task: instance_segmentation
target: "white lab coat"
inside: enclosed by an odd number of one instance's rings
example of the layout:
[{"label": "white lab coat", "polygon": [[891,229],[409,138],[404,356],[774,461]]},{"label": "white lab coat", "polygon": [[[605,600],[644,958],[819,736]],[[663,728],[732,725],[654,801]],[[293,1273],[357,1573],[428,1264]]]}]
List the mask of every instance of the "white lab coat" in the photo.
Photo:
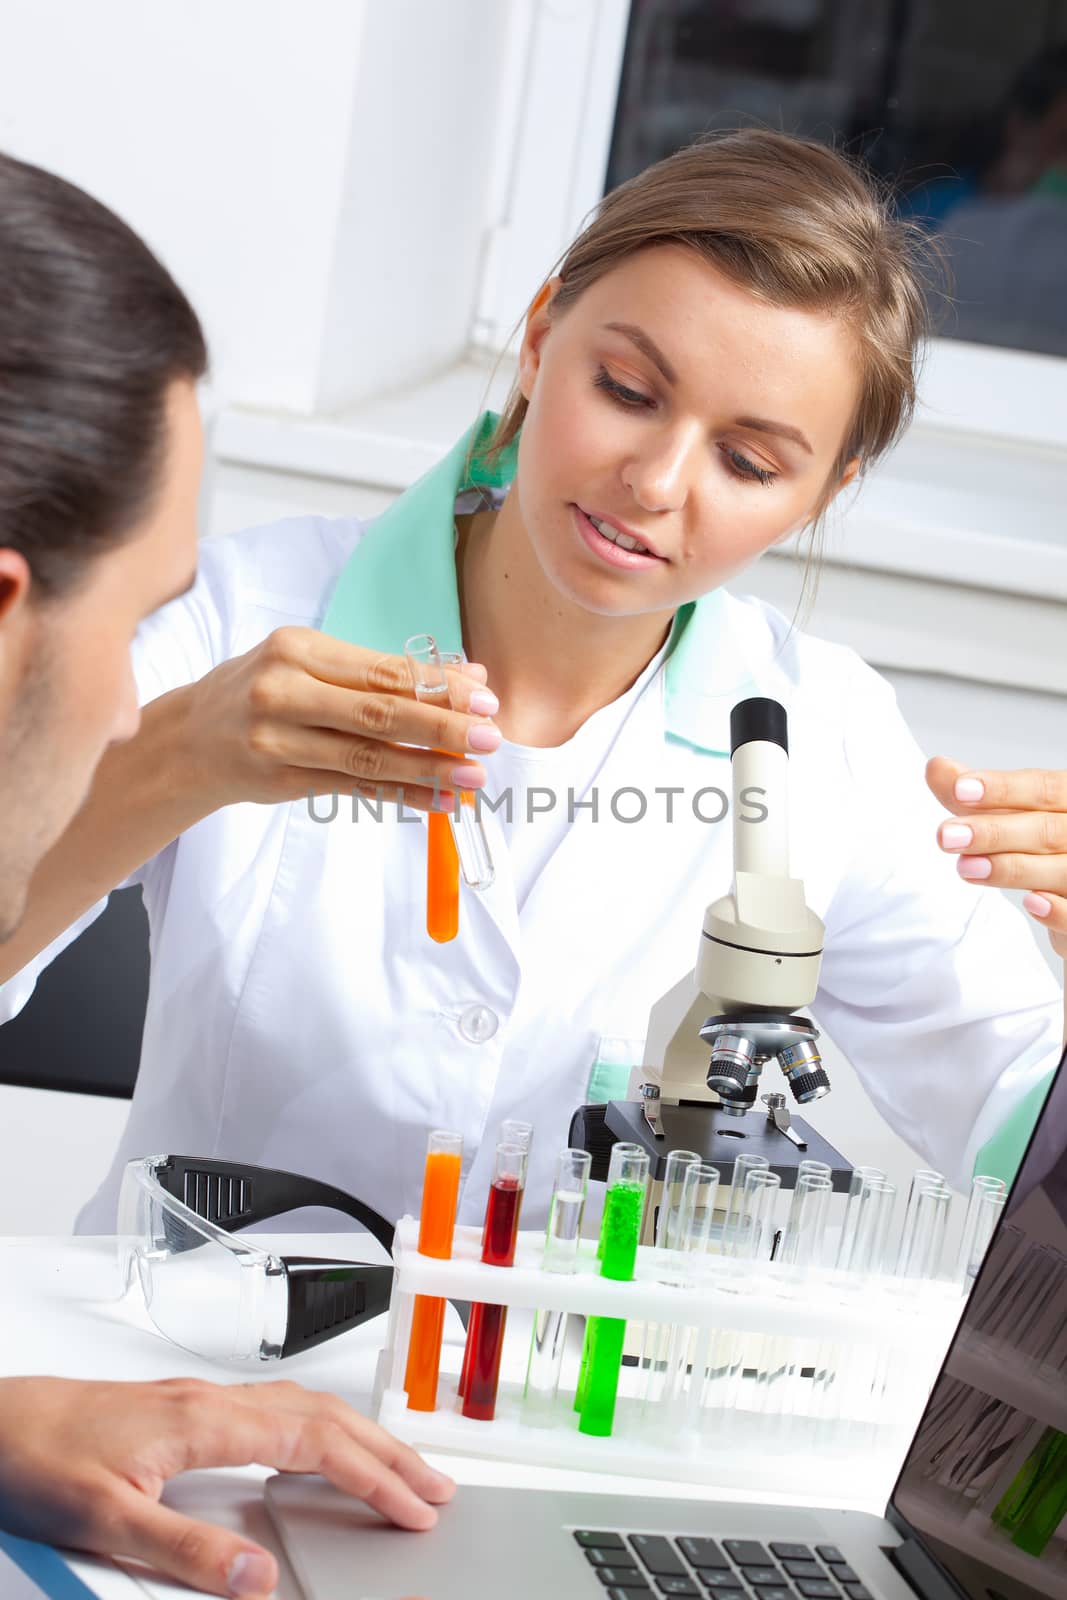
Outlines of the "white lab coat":
[{"label": "white lab coat", "polygon": [[[163,1150],[241,1160],[313,1174],[358,1195],[390,1219],[418,1210],[426,1132],[437,1125],[464,1132],[460,1221],[481,1221],[498,1120],[516,1114],[537,1124],[524,1223],[543,1217],[557,1153],[607,1037],[643,1041],[650,1005],[693,965],[706,904],[730,888],[731,825],[700,822],[682,805],[670,826],[655,805],[641,823],[618,822],[607,803],[618,788],[729,788],[728,708],[746,692],[781,699],[790,713],[792,864],[827,932],[814,1018],[844,1051],[886,1119],[934,1165],[965,1182],[977,1150],[1059,1053],[1059,993],[1021,916],[998,894],[963,885],[934,840],[941,811],[924,786],[922,757],[897,711],[892,689],[849,650],[805,636],[763,602],[719,594],[715,648],[699,692],[715,752],[666,735],[663,674],[639,700],[599,775],[600,821],[581,811],[518,914],[499,828],[487,817],[498,873],[488,894],[463,893],[460,937],[440,946],[425,936],[425,820],[351,821],[347,801],[333,824],[314,821],[306,803],[231,806],[201,821],[138,871],[152,928],[152,972],[141,1065],[129,1122],[106,1181],[78,1219],[82,1232],[112,1230],[121,1169],[129,1158]],[[196,589],[146,622],[134,645],[143,700],[195,679],[285,624],[319,625],[339,574],[365,532],[357,522],[307,517],[205,542]],[[99,905],[0,991],[0,1022],[25,1005],[40,970],[103,909]]]}]

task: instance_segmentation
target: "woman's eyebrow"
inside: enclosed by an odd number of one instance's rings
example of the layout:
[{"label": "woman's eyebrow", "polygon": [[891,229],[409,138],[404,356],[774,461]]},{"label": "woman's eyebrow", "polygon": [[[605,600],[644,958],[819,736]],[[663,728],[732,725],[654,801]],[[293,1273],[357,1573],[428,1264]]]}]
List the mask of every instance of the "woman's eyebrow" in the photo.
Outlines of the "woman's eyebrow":
[{"label": "woman's eyebrow", "polygon": [[620,333],[629,339],[658,369],[668,384],[673,385],[677,382],[677,375],[673,367],[651,338],[638,326],[620,322],[610,322],[604,325],[606,330]]},{"label": "woman's eyebrow", "polygon": [[810,454],[814,453],[811,445],[803,433],[795,426],[755,417],[743,416],[736,419],[737,426],[743,427],[780,436],[791,440],[799,445]]}]

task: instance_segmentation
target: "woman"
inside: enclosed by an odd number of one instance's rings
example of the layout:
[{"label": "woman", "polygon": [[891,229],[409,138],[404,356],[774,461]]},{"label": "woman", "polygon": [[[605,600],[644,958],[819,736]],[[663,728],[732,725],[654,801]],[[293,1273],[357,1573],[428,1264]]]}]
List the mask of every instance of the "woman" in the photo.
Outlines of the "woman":
[{"label": "woman", "polygon": [[[537,1123],[526,1216],[547,1202],[552,1162],[576,1104],[625,1089],[605,1039],[643,1040],[650,1005],[689,969],[705,905],[729,887],[729,835],[694,798],[727,778],[729,708],[753,691],[783,700],[791,718],[794,867],[827,931],[816,1017],[849,1055],[878,1107],[914,1146],[959,1179],[1059,1054],[1059,994],[1016,912],[972,885],[1013,880],[1039,891],[1047,926],[1067,931],[1062,778],[987,774],[986,800],[952,791],[959,769],[935,763],[929,776],[942,806],[966,814],[974,837],[954,874],[935,837],[941,816],[888,686],[850,652],[795,633],[771,607],[730,596],[721,585],[773,544],[819,519],[834,496],[889,448],[910,416],[923,304],[908,236],[844,159],[816,144],[750,131],[683,150],[609,196],[529,311],[514,396],[501,420],[486,418],[373,526],[306,518],[207,543],[196,590],[144,627],[136,644],[144,717],[139,737],[107,758],[88,804],[36,879],[24,930],[0,972],[7,1015],[24,1003],[42,966],[96,913],[84,909],[122,879],[141,882],[153,929],[152,985],[131,1123],[106,1181],[79,1221],[89,1231],[111,1228],[121,1166],[134,1154],[168,1147],[316,1173],[392,1216],[417,1209],[425,1130],[443,1124],[466,1135],[460,1220],[480,1219],[498,1119],[519,1114]],[[307,794],[397,792],[415,809],[488,780],[491,789],[549,790],[560,801],[536,821],[487,815],[498,871],[491,890],[464,898],[460,938],[437,946],[424,935],[425,838],[417,814],[316,811]],[[413,701],[402,645],[423,630],[482,665],[454,683],[469,711],[442,713]]]}]

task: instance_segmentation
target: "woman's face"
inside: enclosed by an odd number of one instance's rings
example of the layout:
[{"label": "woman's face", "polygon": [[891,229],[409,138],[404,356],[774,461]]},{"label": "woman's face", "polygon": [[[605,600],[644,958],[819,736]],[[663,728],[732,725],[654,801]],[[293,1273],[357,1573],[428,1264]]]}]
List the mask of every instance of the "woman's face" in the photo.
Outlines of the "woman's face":
[{"label": "woman's face", "polygon": [[[555,589],[582,608],[606,616],[670,610],[720,585],[773,544],[807,523],[819,509],[858,400],[859,369],[853,338],[841,322],[824,314],[765,305],[682,246],[664,245],[634,254],[591,286],[561,316],[537,309],[529,319],[520,357],[520,385],[529,405],[521,437],[516,485],[522,518],[539,563]],[[618,534],[643,546],[645,552],[622,549],[611,540]]]}]

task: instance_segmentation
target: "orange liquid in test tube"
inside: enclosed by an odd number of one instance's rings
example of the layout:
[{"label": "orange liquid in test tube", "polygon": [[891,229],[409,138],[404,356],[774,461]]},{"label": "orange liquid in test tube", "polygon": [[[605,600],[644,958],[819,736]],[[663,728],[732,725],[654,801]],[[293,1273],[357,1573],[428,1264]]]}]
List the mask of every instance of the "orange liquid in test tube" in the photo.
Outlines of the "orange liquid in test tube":
[{"label": "orange liquid in test tube", "polygon": [[[420,1254],[440,1259],[449,1259],[451,1255],[461,1169],[461,1136],[436,1133],[430,1135],[430,1147],[426,1160],[418,1249]],[[444,1299],[419,1295],[414,1304],[405,1381],[409,1409],[432,1412],[436,1406],[445,1303]],[[448,827],[447,818],[441,815],[440,819]],[[441,1148],[447,1139],[449,1147]]]},{"label": "orange liquid in test tube", "polygon": [[447,942],[457,937],[459,924],[459,887],[460,867],[458,853],[449,817],[444,812],[430,812],[427,817],[428,831],[426,928],[429,936],[438,942]]}]

